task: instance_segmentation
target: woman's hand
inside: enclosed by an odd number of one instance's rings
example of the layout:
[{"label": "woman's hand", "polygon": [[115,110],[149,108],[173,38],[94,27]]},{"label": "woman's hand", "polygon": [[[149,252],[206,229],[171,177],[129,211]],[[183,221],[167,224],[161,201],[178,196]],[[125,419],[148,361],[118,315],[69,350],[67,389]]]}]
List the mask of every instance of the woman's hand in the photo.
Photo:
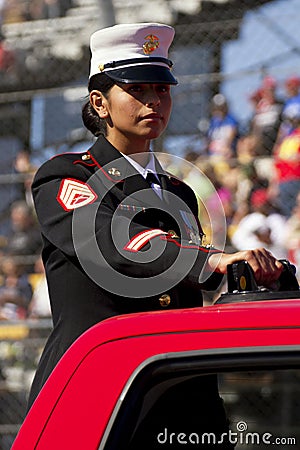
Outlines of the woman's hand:
[{"label": "woman's hand", "polygon": [[258,285],[269,287],[271,287],[279,277],[283,269],[283,265],[267,250],[263,248],[252,250],[245,250],[230,254],[223,253],[211,255],[208,260],[208,264],[213,271],[225,274],[227,271],[227,265],[243,260],[247,261],[253,270],[255,279]]}]

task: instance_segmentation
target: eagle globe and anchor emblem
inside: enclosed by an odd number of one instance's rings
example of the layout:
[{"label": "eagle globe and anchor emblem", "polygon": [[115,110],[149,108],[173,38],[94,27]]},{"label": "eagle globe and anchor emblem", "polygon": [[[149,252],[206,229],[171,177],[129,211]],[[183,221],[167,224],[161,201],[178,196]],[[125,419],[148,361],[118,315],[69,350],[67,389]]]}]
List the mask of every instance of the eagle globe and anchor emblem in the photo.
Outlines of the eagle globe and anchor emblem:
[{"label": "eagle globe and anchor emblem", "polygon": [[159,38],[156,36],[152,34],[150,34],[145,37],[146,41],[143,45],[143,50],[146,55],[148,55],[152,53],[153,51],[159,47]]}]

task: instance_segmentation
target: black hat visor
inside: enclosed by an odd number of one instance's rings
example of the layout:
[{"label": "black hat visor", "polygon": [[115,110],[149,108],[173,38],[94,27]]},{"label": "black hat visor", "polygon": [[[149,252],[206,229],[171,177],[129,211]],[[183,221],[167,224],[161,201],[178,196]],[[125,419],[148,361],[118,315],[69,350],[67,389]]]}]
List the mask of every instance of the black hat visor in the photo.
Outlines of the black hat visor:
[{"label": "black hat visor", "polygon": [[121,68],[105,71],[106,75],[115,81],[128,84],[131,83],[138,83],[169,84],[174,85],[178,84],[178,82],[171,72],[169,68],[160,65],[148,64],[149,65],[132,66]]}]

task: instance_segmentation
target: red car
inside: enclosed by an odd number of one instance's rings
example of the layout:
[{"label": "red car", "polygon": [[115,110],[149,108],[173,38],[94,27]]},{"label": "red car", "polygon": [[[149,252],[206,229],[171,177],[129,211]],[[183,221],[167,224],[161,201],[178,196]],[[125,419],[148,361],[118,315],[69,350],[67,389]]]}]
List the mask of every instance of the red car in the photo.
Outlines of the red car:
[{"label": "red car", "polygon": [[[230,275],[232,283],[243,284],[243,292],[222,295],[216,305],[200,308],[143,313],[115,317],[100,323],[87,331],[74,343],[61,360],[44,386],[26,418],[11,450],[66,450],[125,449],[140,417],[132,416],[132,410],[137,398],[147,398],[147,394],[151,389],[151,396],[161,396],[162,379],[165,386],[178,377],[216,373],[219,377],[220,391],[231,421],[230,430],[232,442],[237,444],[237,449],[249,442],[261,449],[275,443],[278,448],[300,448],[300,386],[300,298],[298,284],[293,280],[290,286],[294,289],[276,293],[262,291],[248,292],[244,285],[248,283],[247,275],[238,271]],[[196,442],[197,436],[172,435],[162,426],[161,433],[156,437],[163,450],[165,443],[188,443]],[[148,409],[145,401],[143,408]],[[213,439],[212,435],[204,439]]]}]

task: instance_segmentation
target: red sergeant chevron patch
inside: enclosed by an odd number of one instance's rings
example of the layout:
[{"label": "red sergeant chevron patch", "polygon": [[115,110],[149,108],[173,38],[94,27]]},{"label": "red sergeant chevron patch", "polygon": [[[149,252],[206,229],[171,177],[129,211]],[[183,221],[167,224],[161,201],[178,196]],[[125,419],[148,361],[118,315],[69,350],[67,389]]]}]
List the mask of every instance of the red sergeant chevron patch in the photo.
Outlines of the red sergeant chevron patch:
[{"label": "red sergeant chevron patch", "polygon": [[70,211],[77,208],[93,203],[97,199],[97,195],[88,184],[84,183],[84,182],[69,178],[67,178],[62,180],[59,191],[57,196],[57,200],[66,211]]},{"label": "red sergeant chevron patch", "polygon": [[160,229],[151,229],[144,231],[136,235],[128,242],[124,248],[124,250],[135,252],[139,251],[142,248],[153,238],[157,236],[167,235],[168,233]]}]

